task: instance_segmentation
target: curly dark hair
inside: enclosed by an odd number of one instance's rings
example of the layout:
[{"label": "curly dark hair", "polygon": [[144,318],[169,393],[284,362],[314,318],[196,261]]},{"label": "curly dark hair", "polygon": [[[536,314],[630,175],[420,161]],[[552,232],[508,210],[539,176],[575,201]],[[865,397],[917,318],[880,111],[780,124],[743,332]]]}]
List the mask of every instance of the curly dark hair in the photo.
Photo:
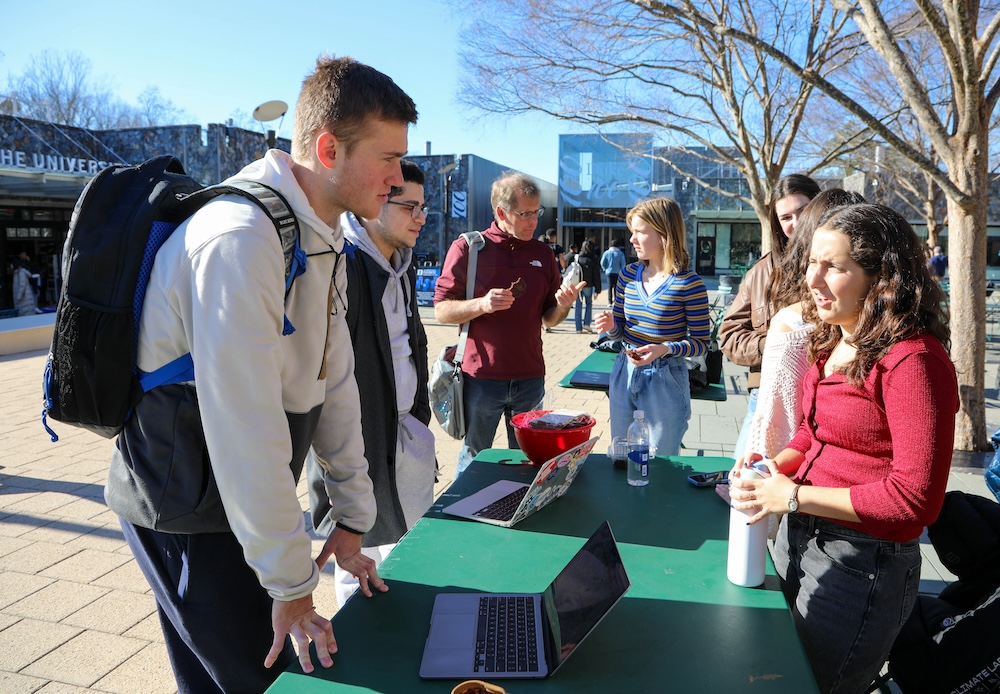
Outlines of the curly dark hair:
[{"label": "curly dark hair", "polygon": [[[861,308],[850,342],[857,350],[854,359],[843,371],[851,384],[861,387],[875,364],[897,343],[918,333],[924,333],[935,336],[946,349],[950,349],[950,331],[944,293],[929,271],[920,242],[909,223],[894,210],[881,205],[861,204],[830,209],[820,217],[815,228],[845,234],[850,242],[850,256],[873,281]],[[809,357],[814,361],[832,351],[842,337],[841,327],[820,321],[814,303],[809,301],[803,318],[817,324],[809,343]]]},{"label": "curly dark hair", "polygon": [[775,267],[765,293],[766,301],[772,315],[780,309],[809,298],[804,281],[814,231],[821,216],[829,210],[847,205],[860,204],[865,202],[863,195],[838,188],[833,188],[821,192],[803,209],[796,225],[794,233],[780,259],[776,261]]}]

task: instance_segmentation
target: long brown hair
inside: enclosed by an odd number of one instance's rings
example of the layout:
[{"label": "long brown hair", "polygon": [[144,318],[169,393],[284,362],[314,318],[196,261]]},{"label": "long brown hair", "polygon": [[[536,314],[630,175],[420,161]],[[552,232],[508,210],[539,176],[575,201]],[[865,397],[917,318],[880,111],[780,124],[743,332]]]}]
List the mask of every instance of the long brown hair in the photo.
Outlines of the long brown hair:
[{"label": "long brown hair", "polygon": [[[821,216],[817,228],[846,235],[850,243],[850,256],[873,282],[863,302],[850,342],[857,350],[854,360],[845,367],[844,373],[853,385],[860,387],[877,361],[897,343],[918,333],[925,333],[936,337],[946,349],[950,349],[950,332],[943,291],[928,270],[920,242],[909,223],[892,209],[879,205],[863,204],[831,209]],[[810,337],[809,354],[812,361],[829,354],[842,338],[840,326],[819,321],[814,302],[808,302],[804,317],[818,325]]]},{"label": "long brown hair", "polygon": [[776,204],[780,199],[792,195],[801,194],[811,200],[820,192],[820,187],[813,179],[803,174],[791,174],[779,180],[772,192],[768,203],[772,244],[771,247],[776,259],[783,255],[790,239],[784,234],[776,212]]},{"label": "long brown hair", "polygon": [[812,241],[813,233],[821,216],[829,210],[840,206],[865,203],[864,197],[857,193],[844,191],[838,187],[820,192],[803,210],[796,225],[795,230],[782,256],[775,264],[775,268],[765,293],[766,301],[772,315],[782,308],[799,302],[809,297],[804,282]]},{"label": "long brown hair", "polygon": [[683,214],[677,202],[669,197],[646,198],[629,210],[626,216],[626,223],[631,231],[631,220],[636,217],[640,218],[656,231],[663,241],[664,249],[664,269],[673,274],[689,270],[689,256],[686,245],[686,234]]}]

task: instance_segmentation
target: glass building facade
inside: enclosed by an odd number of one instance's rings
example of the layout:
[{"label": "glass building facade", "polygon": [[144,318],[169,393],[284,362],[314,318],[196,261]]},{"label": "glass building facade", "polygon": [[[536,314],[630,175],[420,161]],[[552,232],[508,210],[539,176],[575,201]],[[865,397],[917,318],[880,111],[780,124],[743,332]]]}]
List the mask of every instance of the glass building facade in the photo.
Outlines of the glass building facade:
[{"label": "glass building facade", "polygon": [[[621,241],[627,255],[631,255],[625,218],[627,211],[639,201],[651,195],[660,195],[675,198],[685,215],[688,249],[694,271],[704,276],[742,271],[760,257],[761,243],[760,224],[751,206],[742,200],[750,194],[745,181],[736,168],[716,161],[704,147],[675,150],[654,147],[652,136],[647,134],[620,134],[610,135],[569,134],[560,136],[559,159],[559,221],[560,241],[566,248],[590,238],[601,252],[614,240]],[[712,188],[698,184],[699,179]],[[732,195],[722,195],[719,189]]]},{"label": "glass building facade", "polygon": [[560,135],[559,158],[559,206],[558,213],[560,241],[565,248],[575,244],[579,246],[585,238],[594,241],[599,250],[607,249],[612,239],[627,243],[628,233],[625,224],[625,213],[640,200],[650,195],[652,178],[652,137],[647,135],[574,135]]}]

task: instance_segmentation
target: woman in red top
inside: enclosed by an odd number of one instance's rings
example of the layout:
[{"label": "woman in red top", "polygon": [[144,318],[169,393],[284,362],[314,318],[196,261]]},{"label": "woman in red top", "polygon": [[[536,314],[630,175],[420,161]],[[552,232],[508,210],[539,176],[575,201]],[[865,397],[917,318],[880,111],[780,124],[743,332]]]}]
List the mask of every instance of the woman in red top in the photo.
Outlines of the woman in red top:
[{"label": "woman in red top", "polygon": [[767,464],[772,476],[763,480],[733,479],[732,494],[736,508],[756,511],[750,522],[765,520],[768,514],[784,514],[773,551],[774,562],[821,692],[867,692],[915,601],[920,575],[919,537],[924,527],[934,522],[943,502],[952,453],[958,392],[954,367],[947,353],[950,339],[941,290],[926,268],[919,243],[909,224],[893,210],[875,204],[831,209],[820,218],[811,247],[806,283],[813,300],[807,311],[817,327],[810,339],[809,354],[814,363],[804,380],[803,422],[792,442]]}]

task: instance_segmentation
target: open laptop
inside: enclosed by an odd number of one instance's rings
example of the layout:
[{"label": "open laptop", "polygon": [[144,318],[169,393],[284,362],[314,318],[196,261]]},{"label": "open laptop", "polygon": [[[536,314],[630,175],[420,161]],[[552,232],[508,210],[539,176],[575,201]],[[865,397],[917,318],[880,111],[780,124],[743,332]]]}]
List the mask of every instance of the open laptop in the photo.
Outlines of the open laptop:
[{"label": "open laptop", "polygon": [[581,388],[606,389],[610,388],[610,371],[604,371],[576,370],[570,377],[570,385]]},{"label": "open laptop", "polygon": [[609,524],[605,520],[542,594],[443,593],[436,596],[419,674],[424,679],[445,678],[542,678],[550,676],[561,666],[628,590],[630,583]]},{"label": "open laptop", "polygon": [[511,527],[565,493],[575,478],[600,436],[591,439],[552,458],[541,465],[531,485],[507,480],[497,481],[489,486],[442,509],[442,513],[507,527]]}]

